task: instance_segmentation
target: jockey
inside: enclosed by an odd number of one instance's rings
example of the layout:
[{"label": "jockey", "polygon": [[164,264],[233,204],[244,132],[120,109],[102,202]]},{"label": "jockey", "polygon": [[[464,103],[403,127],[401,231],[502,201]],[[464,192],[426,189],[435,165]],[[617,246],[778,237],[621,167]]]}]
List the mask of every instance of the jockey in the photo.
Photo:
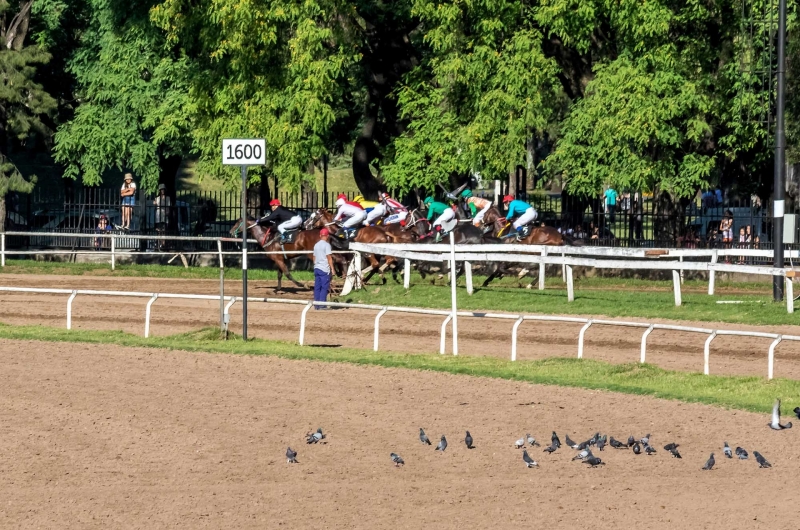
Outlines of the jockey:
[{"label": "jockey", "polygon": [[337,212],[334,221],[339,221],[343,220],[342,227],[348,235],[352,234],[356,226],[364,220],[366,216],[366,212],[360,204],[346,200],[343,196],[340,195],[336,202]]},{"label": "jockey", "polygon": [[297,213],[283,207],[278,199],[272,199],[269,204],[271,211],[256,222],[260,225],[269,223],[273,223],[276,227],[281,236],[281,243],[285,242],[285,235],[286,231],[298,228],[302,225],[302,218]]},{"label": "jockey", "polygon": [[466,189],[460,194],[461,198],[465,199],[473,217],[473,225],[479,228],[486,213],[492,206],[492,202],[483,198],[473,196],[471,190]]},{"label": "jockey", "polygon": [[427,220],[430,221],[436,216],[437,216],[434,222],[433,220],[432,228],[436,233],[436,242],[440,241],[442,236],[442,225],[446,222],[450,221],[456,218],[455,211],[449,206],[443,203],[434,201],[433,197],[429,196],[423,201],[428,211]]},{"label": "jockey", "polygon": [[532,206],[525,202],[520,200],[515,200],[512,195],[508,195],[503,198],[504,205],[507,209],[507,213],[506,220],[510,222],[514,217],[518,218],[513,222],[513,226],[517,233],[518,237],[522,235],[524,226],[535,221],[538,215],[536,211]]},{"label": "jockey", "polygon": [[373,209],[380,203],[373,201],[367,201],[362,195],[358,195],[353,198],[353,202],[357,203],[369,213]]},{"label": "jockey", "polygon": [[380,201],[368,214],[364,224],[366,226],[372,224],[381,218],[385,217],[384,222],[385,225],[401,222],[407,217],[408,211],[402,204],[390,197],[386,192],[380,193]]}]

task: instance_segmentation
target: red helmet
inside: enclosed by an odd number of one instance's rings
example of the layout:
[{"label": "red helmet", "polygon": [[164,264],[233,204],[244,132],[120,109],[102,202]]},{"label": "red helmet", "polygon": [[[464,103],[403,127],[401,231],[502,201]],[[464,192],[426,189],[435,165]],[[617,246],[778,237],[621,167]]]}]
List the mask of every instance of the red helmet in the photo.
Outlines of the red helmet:
[{"label": "red helmet", "polygon": [[328,236],[330,233],[328,229],[326,228],[322,228],[319,233],[320,237]]},{"label": "red helmet", "polygon": [[507,195],[503,197],[503,201],[504,203],[513,201],[514,199],[515,198],[511,195]]},{"label": "red helmet", "polygon": [[347,200],[347,198],[346,194],[342,193],[341,193],[337,196],[337,200],[339,199],[343,199]]},{"label": "red helmet", "polygon": [[281,204],[280,200],[276,199],[272,199],[269,203],[269,206],[280,206]]}]

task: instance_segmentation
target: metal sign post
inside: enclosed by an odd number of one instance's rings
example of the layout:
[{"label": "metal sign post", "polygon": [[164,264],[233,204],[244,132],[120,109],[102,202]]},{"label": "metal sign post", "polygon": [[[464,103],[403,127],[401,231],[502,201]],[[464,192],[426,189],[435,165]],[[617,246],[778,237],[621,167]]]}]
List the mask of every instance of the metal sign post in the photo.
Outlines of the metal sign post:
[{"label": "metal sign post", "polygon": [[[786,16],[786,0],[779,0],[779,15],[777,49],[777,90],[775,144],[773,202],[773,234],[774,252],[773,267],[781,270],[784,266],[784,250],[783,245],[785,190],[785,143],[784,120],[785,94],[785,70]],[[784,292],[784,278],[776,274],[773,278],[773,297],[775,302],[783,300]]]},{"label": "metal sign post", "polygon": [[242,297],[243,309],[242,338],[246,341],[248,337],[247,332],[248,317],[247,312],[248,305],[247,300],[248,296],[247,289],[247,243],[249,226],[248,226],[247,203],[247,166],[266,165],[266,144],[264,139],[224,139],[222,143],[222,165],[235,165],[240,166],[242,182],[241,209],[242,249]]}]

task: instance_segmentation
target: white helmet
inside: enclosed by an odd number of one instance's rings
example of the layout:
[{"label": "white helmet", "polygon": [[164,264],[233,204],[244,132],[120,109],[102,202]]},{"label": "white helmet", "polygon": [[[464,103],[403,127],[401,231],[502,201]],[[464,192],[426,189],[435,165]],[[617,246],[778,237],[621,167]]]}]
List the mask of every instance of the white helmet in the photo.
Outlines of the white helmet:
[{"label": "white helmet", "polygon": [[335,203],[335,204],[337,208],[342,206],[346,203],[345,199],[341,198],[339,198]]}]

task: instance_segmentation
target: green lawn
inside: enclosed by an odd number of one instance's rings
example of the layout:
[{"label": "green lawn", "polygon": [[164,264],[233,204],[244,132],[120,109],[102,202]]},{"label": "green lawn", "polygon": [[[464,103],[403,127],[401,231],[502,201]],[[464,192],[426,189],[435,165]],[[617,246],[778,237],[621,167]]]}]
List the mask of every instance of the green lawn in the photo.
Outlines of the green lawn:
[{"label": "green lawn", "polygon": [[559,358],[535,361],[510,361],[487,357],[459,357],[436,355],[416,355],[383,353],[345,348],[303,347],[293,343],[259,340],[244,342],[240,340],[219,341],[217,330],[207,329],[193,333],[147,339],[122,332],[72,331],[36,326],[11,326],[0,324],[0,338],[158,348],[226,354],[266,355],[290,359],[301,359],[442,372],[523,381],[532,383],[596,389],[685,401],[703,403],[763,413],[769,412],[776,395],[784,398],[788,405],[800,400],[800,381],[777,379],[770,381],[755,377],[727,377],[668,371],[649,365],[631,364],[615,365],[597,361]]}]

